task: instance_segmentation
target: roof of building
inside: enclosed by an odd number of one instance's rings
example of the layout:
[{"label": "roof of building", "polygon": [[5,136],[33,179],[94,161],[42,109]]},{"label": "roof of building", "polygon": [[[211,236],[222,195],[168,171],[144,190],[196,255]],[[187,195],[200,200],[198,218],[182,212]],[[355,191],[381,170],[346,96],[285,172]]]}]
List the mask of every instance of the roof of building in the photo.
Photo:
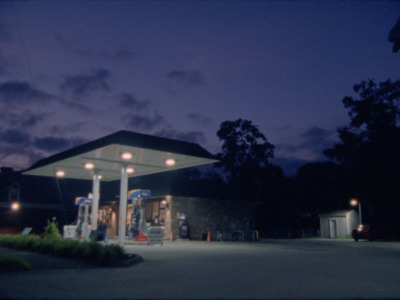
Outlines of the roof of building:
[{"label": "roof of building", "polygon": [[321,217],[344,217],[348,214],[354,211],[355,210],[351,209],[349,210],[344,210],[336,211],[328,213],[318,215]]},{"label": "roof of building", "polygon": [[[134,173],[130,176],[137,176],[157,173],[177,169],[212,163],[217,161],[216,157],[197,144],[188,142],[153,136],[127,131],[119,131],[112,134],[40,160],[23,172],[23,174],[41,176],[54,176],[57,171],[63,171],[66,178],[83,179],[92,180],[93,170],[99,173],[104,181],[110,181],[119,179],[122,165],[134,167]],[[133,154],[132,159],[124,160],[120,155],[125,152]],[[167,159],[173,159],[176,163],[170,167],[165,164]],[[92,170],[85,169],[84,165],[89,162],[95,166]]]}]

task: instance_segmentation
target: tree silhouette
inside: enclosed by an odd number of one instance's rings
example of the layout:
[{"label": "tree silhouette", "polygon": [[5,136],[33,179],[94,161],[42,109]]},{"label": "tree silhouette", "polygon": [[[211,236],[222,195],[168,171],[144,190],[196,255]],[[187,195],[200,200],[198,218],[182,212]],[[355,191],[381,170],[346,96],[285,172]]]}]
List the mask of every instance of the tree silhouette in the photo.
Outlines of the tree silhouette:
[{"label": "tree silhouette", "polygon": [[250,175],[251,177],[269,164],[269,159],[273,157],[274,146],[268,142],[266,137],[259,131],[258,127],[252,124],[252,121],[239,119],[235,121],[226,121],[222,123],[217,133],[218,138],[223,141],[222,152],[217,155],[220,161],[219,165],[229,174],[229,179],[231,182],[235,182],[244,176]]},{"label": "tree silhouette", "polygon": [[294,198],[291,193],[292,191],[290,180],[284,176],[282,169],[276,166],[272,165],[269,161],[273,156],[274,147],[252,122],[248,120],[239,119],[235,121],[226,121],[222,123],[220,128],[217,133],[218,138],[223,141],[222,152],[217,155],[220,161],[217,166],[222,167],[227,174],[227,184],[230,198],[235,200],[231,204],[252,210],[255,217],[255,226],[259,231],[265,228],[278,227],[283,223],[291,222],[294,210],[293,205]]},{"label": "tree silhouette", "polygon": [[342,102],[347,109],[351,120],[350,125],[338,128],[338,134],[341,141],[331,149],[327,149],[324,153],[329,157],[339,162],[348,169],[352,185],[353,198],[358,196],[367,209],[365,216],[373,217],[373,221],[383,223],[399,223],[397,215],[400,211],[400,205],[398,200],[400,195],[399,183],[400,157],[400,81],[387,81],[377,84],[372,80],[368,80],[354,86],[354,91],[359,95],[358,99],[351,97],[345,97]]}]

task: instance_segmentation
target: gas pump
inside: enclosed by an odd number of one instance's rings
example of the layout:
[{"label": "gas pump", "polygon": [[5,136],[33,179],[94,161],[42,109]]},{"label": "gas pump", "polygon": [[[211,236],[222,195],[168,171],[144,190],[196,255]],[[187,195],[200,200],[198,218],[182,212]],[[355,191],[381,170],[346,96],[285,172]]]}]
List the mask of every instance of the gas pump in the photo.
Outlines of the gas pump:
[{"label": "gas pump", "polygon": [[88,197],[76,197],[75,200],[75,205],[79,205],[78,212],[78,217],[76,230],[75,234],[75,238],[81,238],[84,240],[88,240],[90,231],[89,228],[89,209],[92,204],[93,199],[92,194],[89,194]]},{"label": "gas pump", "polygon": [[128,199],[132,201],[132,216],[128,231],[129,237],[127,238],[142,242],[147,241],[147,230],[145,217],[146,215],[145,207],[146,205],[145,200],[150,199],[151,197],[151,190],[146,190],[136,189],[128,192]]},{"label": "gas pump", "polygon": [[179,237],[182,239],[188,239],[189,237],[189,232],[188,223],[186,219],[186,213],[184,212],[180,212],[179,215]]}]

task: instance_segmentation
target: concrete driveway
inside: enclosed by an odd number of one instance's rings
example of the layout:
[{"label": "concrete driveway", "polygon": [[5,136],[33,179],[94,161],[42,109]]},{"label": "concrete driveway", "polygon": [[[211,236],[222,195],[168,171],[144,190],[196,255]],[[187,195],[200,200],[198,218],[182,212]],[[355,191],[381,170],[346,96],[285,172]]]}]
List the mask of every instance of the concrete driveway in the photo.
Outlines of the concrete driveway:
[{"label": "concrete driveway", "polygon": [[312,239],[308,240],[268,240],[262,243],[207,242],[180,241],[151,246],[139,245],[126,245],[126,252],[142,255],[144,262],[127,268],[69,269],[40,270],[27,272],[0,274],[0,296],[20,298],[147,298],[375,298],[400,298],[400,243],[380,242],[355,242],[351,240],[337,240]]}]

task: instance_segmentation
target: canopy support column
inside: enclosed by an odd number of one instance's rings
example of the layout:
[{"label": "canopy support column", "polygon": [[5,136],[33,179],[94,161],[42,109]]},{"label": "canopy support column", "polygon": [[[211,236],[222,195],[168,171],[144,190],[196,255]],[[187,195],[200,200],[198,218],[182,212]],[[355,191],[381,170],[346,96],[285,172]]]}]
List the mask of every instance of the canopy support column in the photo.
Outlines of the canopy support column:
[{"label": "canopy support column", "polygon": [[93,186],[92,191],[93,195],[92,210],[92,217],[91,228],[92,232],[97,230],[98,222],[98,212],[100,193],[100,175],[98,172],[94,172],[93,177]]},{"label": "canopy support column", "polygon": [[119,215],[118,244],[121,246],[125,245],[124,244],[126,232],[126,228],[127,208],[127,203],[128,181],[128,175],[127,171],[126,166],[122,166],[121,171],[120,193],[120,200]]}]

